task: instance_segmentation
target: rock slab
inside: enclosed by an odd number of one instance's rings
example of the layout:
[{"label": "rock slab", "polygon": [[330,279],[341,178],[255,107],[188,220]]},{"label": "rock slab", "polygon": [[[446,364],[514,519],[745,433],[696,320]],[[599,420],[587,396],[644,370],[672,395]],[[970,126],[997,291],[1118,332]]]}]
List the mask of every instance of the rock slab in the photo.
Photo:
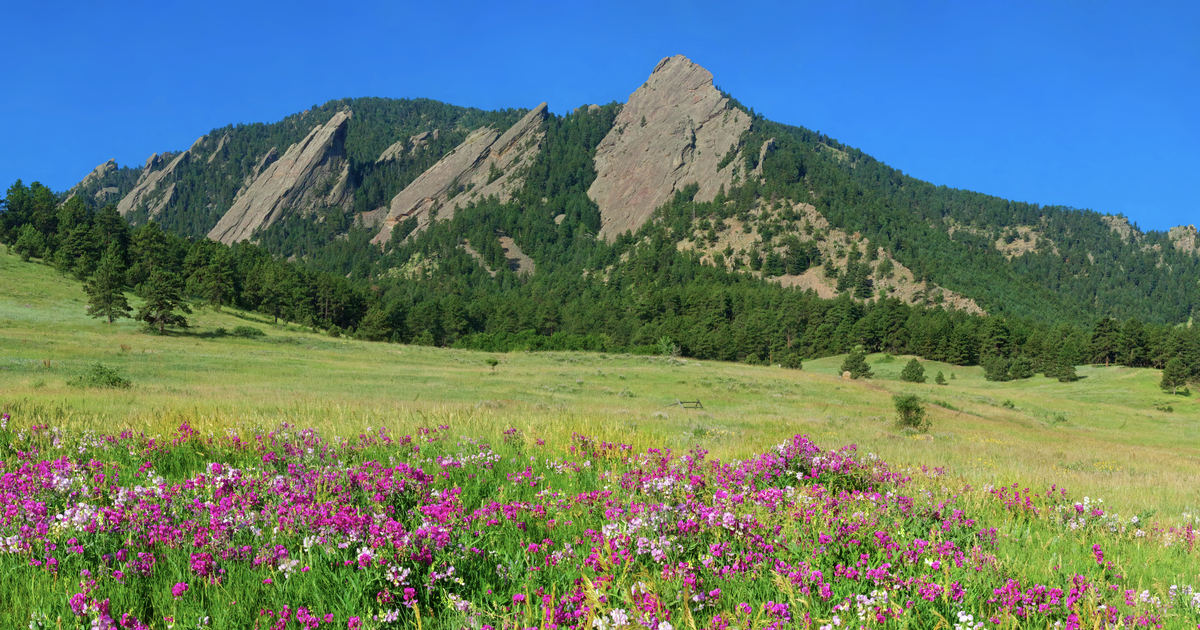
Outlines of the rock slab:
[{"label": "rock slab", "polygon": [[349,163],[345,156],[344,141],[352,112],[345,110],[335,115],[328,123],[314,127],[303,141],[292,145],[281,157],[273,148],[260,162],[253,182],[239,192],[232,205],[208,235],[211,239],[230,244],[249,239],[257,229],[271,225],[289,209],[303,211],[319,206],[343,206],[351,200],[348,189]]},{"label": "rock slab", "polygon": [[390,203],[381,230],[371,242],[382,245],[390,239],[392,228],[401,221],[415,216],[418,230],[424,229],[431,221],[431,212],[435,210],[437,218],[452,219],[455,203],[465,203],[470,199],[495,195],[504,203],[520,183],[519,172],[538,155],[544,135],[547,104],[543,102],[502,134],[488,126],[475,130],[462,143],[395,196]]},{"label": "rock slab", "polygon": [[698,201],[711,201],[723,185],[728,189],[739,160],[735,159],[720,170],[717,166],[729,151],[738,147],[741,134],[750,127],[750,115],[733,107],[714,86],[711,73],[679,54],[660,61],[646,82],[632,94],[615,121],[613,128],[598,146],[595,157],[597,176],[588,192],[601,210],[601,237],[611,241],[627,230],[635,231],[649,219],[654,210],[670,199],[676,191],[692,183],[699,183]]}]

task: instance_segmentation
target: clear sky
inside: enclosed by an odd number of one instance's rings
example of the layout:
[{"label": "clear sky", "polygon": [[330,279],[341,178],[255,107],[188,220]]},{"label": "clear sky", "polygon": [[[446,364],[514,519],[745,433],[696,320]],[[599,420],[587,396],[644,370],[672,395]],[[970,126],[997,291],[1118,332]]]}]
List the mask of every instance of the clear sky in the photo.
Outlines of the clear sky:
[{"label": "clear sky", "polygon": [[62,191],[109,157],[124,165],[138,165],[152,152],[183,149],[212,128],[240,122],[269,122],[330,99],[361,96],[427,97],[480,108],[531,107],[545,100],[560,114],[582,104],[625,100],[663,56],[683,54],[713,72],[716,84],[768,118],[824,132],[920,179],[1020,200],[1122,213],[1147,230],[1200,221],[1200,2],[1139,2],[847,1],[762,3],[736,2],[378,2],[160,2],[3,2],[0,6],[0,187],[22,178]]}]

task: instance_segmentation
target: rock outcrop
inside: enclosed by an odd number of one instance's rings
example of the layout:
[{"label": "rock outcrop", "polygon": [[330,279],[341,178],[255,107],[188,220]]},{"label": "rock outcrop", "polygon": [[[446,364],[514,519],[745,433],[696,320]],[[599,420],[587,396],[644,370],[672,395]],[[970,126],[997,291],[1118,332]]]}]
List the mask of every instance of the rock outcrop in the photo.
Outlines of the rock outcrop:
[{"label": "rock outcrop", "polygon": [[434,130],[431,132],[427,131],[411,136],[407,141],[401,140],[393,144],[383,151],[376,161],[376,164],[396,159],[404,155],[406,147],[410,144],[412,145],[412,152],[427,145],[431,140],[437,140],[439,137],[439,130]]},{"label": "rock outcrop", "polygon": [[230,139],[229,133],[225,133],[219,141],[212,154],[207,158],[206,164],[211,164],[222,151]]},{"label": "rock outcrop", "polygon": [[271,225],[288,209],[304,211],[317,206],[343,206],[351,200],[348,189],[349,163],[345,156],[344,141],[352,113],[348,110],[337,113],[327,124],[314,127],[304,140],[289,147],[283,156],[276,158],[278,152],[273,148],[260,162],[253,182],[239,192],[232,205],[208,235],[211,239],[230,244],[250,238],[257,229]]},{"label": "rock outcrop", "polygon": [[1168,231],[1168,236],[1175,248],[1190,254],[1200,253],[1200,240],[1197,229],[1194,225],[1172,227]]},{"label": "rock outcrop", "polygon": [[392,228],[401,221],[415,216],[418,230],[426,228],[431,220],[431,211],[437,210],[436,217],[448,219],[452,217],[455,203],[495,195],[504,203],[520,183],[518,173],[538,154],[545,131],[546,103],[541,103],[503,134],[487,127],[475,130],[459,146],[422,174],[392,199],[380,231],[372,242],[380,245],[390,239]]},{"label": "rock outcrop", "polygon": [[69,190],[72,192],[82,190],[95,183],[98,182],[108,175],[118,170],[118,167],[115,159],[111,159],[99,165],[82,180]]},{"label": "rock outcrop", "polygon": [[[156,152],[147,159],[142,175],[139,178],[137,185],[119,202],[117,208],[119,213],[124,216],[136,209],[144,202],[153,215],[162,211],[167,202],[160,201],[174,195],[174,184],[169,187],[161,187],[163,191],[161,197],[157,194],[160,189],[160,184],[169,180],[179,166],[188,162],[192,153],[191,149],[182,152],[163,168],[156,170],[163,160]],[[192,145],[194,147],[203,141],[203,136]]]},{"label": "rock outcrop", "polygon": [[635,231],[650,217],[654,210],[670,199],[676,191],[692,183],[700,185],[696,200],[712,200],[722,186],[729,187],[739,160],[734,160],[719,170],[718,165],[726,154],[738,145],[741,134],[750,127],[750,116],[732,106],[713,85],[711,73],[680,55],[661,60],[646,82],[632,94],[615,121],[613,128],[599,145],[595,157],[597,176],[588,192],[602,212],[600,236],[610,241],[627,230]]}]

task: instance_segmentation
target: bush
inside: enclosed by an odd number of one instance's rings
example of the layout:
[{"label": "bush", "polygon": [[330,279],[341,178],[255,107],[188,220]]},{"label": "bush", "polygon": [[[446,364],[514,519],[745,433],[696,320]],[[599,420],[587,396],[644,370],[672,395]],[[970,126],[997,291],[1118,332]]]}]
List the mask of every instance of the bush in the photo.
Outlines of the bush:
[{"label": "bush", "polygon": [[948,385],[942,371],[938,371],[935,378],[935,383],[939,385]]},{"label": "bush", "polygon": [[342,334],[342,329],[338,326],[333,324],[328,330],[328,336],[332,338],[339,338]]},{"label": "bush", "polygon": [[924,407],[921,403],[921,399],[916,395],[896,395],[892,397],[897,414],[897,426],[904,428],[909,428],[924,432],[930,428],[931,423],[926,416]]},{"label": "bush", "polygon": [[926,382],[927,378],[923,367],[915,357],[907,364],[901,373],[900,377],[902,381],[917,383],[922,383]]},{"label": "bush", "polygon": [[800,354],[795,351],[787,351],[781,359],[781,365],[785,368],[798,370],[802,369],[802,359]]},{"label": "bush", "polygon": [[76,378],[67,382],[68,386],[84,388],[101,388],[130,389],[131,381],[121,376],[117,369],[97,363],[89,367],[88,371]]},{"label": "bush", "polygon": [[230,333],[232,336],[242,338],[257,338],[266,336],[264,332],[256,328],[248,326],[236,326]]}]

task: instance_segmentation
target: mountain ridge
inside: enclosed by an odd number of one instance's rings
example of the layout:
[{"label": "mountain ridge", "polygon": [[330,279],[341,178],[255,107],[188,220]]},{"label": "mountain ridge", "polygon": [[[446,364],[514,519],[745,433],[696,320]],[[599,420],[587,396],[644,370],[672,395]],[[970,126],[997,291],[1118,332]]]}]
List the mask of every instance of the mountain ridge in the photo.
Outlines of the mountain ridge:
[{"label": "mountain ridge", "polygon": [[[1142,232],[1120,216],[1014,202],[918,181],[822,134],[768,121],[716,89],[707,71],[681,55],[660,60],[645,83],[631,94],[584,160],[592,163],[568,179],[590,178],[585,199],[576,195],[552,216],[517,221],[544,221],[616,244],[623,237],[644,241],[673,197],[687,191],[690,218],[672,217],[669,230],[679,249],[732,271],[834,294],[851,293],[860,301],[903,295],[907,301],[992,313],[1041,314],[1080,320],[1100,314],[1142,313],[1150,321],[1183,321],[1197,305],[1196,231],[1182,226],[1163,232]],[[267,146],[293,146],[302,139],[300,125],[324,125],[346,107],[371,110],[345,100],[300,113],[263,129],[291,142],[260,142],[250,151],[236,129],[214,130],[168,162],[152,155],[133,186],[117,181],[115,166],[91,173],[72,190],[122,190],[120,210],[134,222],[167,221],[176,232],[233,242],[250,238],[277,245],[276,254],[311,258],[332,247],[368,274],[383,273],[394,229],[400,228],[402,239],[490,196],[525,213],[551,199],[530,197],[528,172],[551,159],[541,131],[553,118],[545,109],[466,114],[456,108],[450,118],[393,116],[376,126],[361,127],[358,115],[346,122],[345,164],[333,184],[339,195],[274,195],[273,209],[242,225],[235,219],[255,185],[273,167]],[[903,288],[849,251],[852,240],[860,255],[877,250],[912,277]],[[501,167],[488,148],[515,125],[525,142],[522,152]],[[513,224],[471,241],[510,234],[524,251],[537,251]],[[830,226],[815,229],[801,216],[806,205]],[[816,252],[810,261],[826,265],[824,274],[808,273],[803,248]],[[295,250],[298,231],[321,243]],[[728,239],[726,232],[732,224],[753,238]],[[202,169],[236,171],[221,176],[194,172]],[[206,156],[207,138],[221,138]],[[591,107],[562,118],[595,114]],[[779,265],[789,266],[801,273],[782,273]],[[298,173],[295,180],[311,180],[310,173]],[[368,251],[368,242],[386,255]]]}]

